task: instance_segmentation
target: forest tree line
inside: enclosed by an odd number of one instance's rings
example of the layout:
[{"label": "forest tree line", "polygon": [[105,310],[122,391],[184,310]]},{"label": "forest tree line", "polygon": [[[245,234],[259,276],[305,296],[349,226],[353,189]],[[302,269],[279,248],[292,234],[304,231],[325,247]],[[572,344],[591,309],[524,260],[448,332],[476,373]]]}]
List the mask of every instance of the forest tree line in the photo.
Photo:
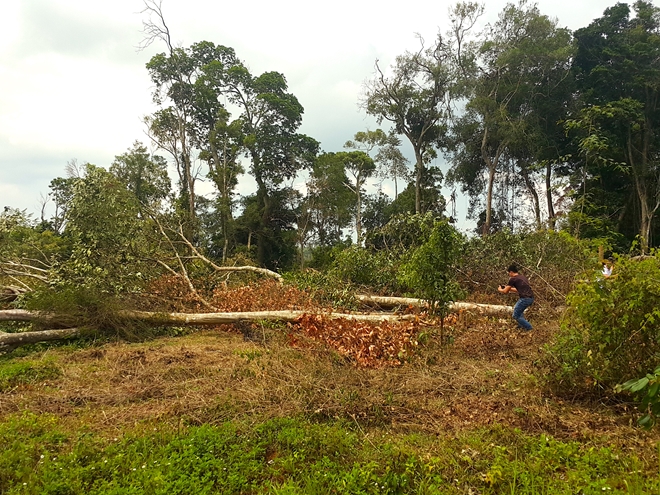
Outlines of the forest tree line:
[{"label": "forest tree line", "polygon": [[[538,6],[524,0],[505,6],[494,23],[479,33],[475,28],[485,7],[473,2],[457,3],[449,13],[450,28],[429,42],[420,38],[417,51],[402,53],[389,68],[376,61],[374,75],[365,82],[359,106],[383,128],[354,132],[342,150],[324,151],[317,140],[300,132],[304,108],[289,90],[285,76],[277,71],[253,74],[232,48],[203,41],[184,47],[173,47],[159,4],[146,0],[145,44],[158,43],[167,48],[146,64],[155,89],[153,99],[158,111],[144,119],[155,154],[139,141],[105,169],[71,161],[66,176],[51,180],[49,197],[55,212],[34,228],[52,232],[54,239],[79,237],[88,257],[99,243],[132,245],[141,237],[140,229],[169,229],[216,261],[245,255],[261,266],[280,271],[307,264],[320,265],[329,249],[351,245],[378,247],[378,233],[397,215],[426,214],[453,220],[441,188],[447,186],[470,198],[469,216],[477,221],[477,234],[486,235],[513,228],[563,230],[578,238],[597,239],[617,250],[627,250],[634,243],[643,254],[658,243],[658,209],[660,205],[660,108],[660,9],[647,1],[615,4],[587,26],[572,32],[538,10]],[[394,184],[394,196],[366,191],[367,181],[388,179]],[[257,186],[254,194],[238,196],[237,187],[241,174],[250,174]],[[198,193],[199,179],[209,180],[215,188],[211,199]],[[432,164],[440,156],[450,165],[445,173]],[[414,159],[411,164],[402,151],[404,143],[412,148]],[[117,228],[80,227],[87,223],[101,226],[104,218]],[[304,176],[304,192],[292,186],[294,178]],[[177,171],[173,187],[168,172],[168,159]],[[6,209],[4,222],[20,213]],[[123,247],[114,251],[116,256],[131,256]]]}]

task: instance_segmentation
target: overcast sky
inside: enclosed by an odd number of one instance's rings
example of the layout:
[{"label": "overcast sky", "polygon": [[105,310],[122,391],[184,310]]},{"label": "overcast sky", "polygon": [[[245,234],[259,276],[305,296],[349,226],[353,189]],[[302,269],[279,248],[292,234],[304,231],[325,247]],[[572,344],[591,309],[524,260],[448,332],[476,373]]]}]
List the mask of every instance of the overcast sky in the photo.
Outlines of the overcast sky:
[{"label": "overcast sky", "polygon": [[[165,51],[165,46],[157,42],[142,52],[136,49],[143,38],[142,23],[145,18],[143,0],[4,0],[0,6],[0,207],[11,206],[37,213],[52,177],[64,176],[66,163],[72,159],[106,167],[137,140],[148,143],[142,118],[154,110],[151,100],[152,88],[145,65],[154,54]],[[454,1],[442,0],[396,3],[367,0],[337,0],[329,2],[254,0],[250,2],[214,2],[206,0],[163,0],[162,9],[176,45],[187,47],[203,40],[232,47],[254,74],[273,70],[285,74],[291,91],[306,109],[301,131],[319,140],[324,151],[337,151],[358,131],[377,127],[357,106],[363,82],[372,75],[376,58],[386,67],[396,55],[419,47],[416,32],[429,41],[447,26],[447,11]],[[558,19],[560,25],[574,30],[587,25],[616,1],[596,0],[538,0],[541,12]],[[503,0],[488,0],[483,23],[494,21],[507,2]],[[243,193],[248,193],[249,181],[242,184]],[[459,211],[466,201],[458,199]]]}]

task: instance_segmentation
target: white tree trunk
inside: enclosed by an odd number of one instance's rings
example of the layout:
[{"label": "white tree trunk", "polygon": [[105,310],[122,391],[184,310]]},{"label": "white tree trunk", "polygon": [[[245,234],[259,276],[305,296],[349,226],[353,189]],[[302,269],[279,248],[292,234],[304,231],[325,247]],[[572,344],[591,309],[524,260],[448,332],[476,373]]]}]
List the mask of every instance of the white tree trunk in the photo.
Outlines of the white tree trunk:
[{"label": "white tree trunk", "polygon": [[[453,302],[449,304],[449,312],[471,311],[490,316],[510,316],[512,311],[512,307],[504,305],[496,305],[461,302]],[[388,308],[400,306],[427,307],[427,302],[421,299],[397,297],[390,297],[363,295],[357,295],[356,297],[361,303]]]}]

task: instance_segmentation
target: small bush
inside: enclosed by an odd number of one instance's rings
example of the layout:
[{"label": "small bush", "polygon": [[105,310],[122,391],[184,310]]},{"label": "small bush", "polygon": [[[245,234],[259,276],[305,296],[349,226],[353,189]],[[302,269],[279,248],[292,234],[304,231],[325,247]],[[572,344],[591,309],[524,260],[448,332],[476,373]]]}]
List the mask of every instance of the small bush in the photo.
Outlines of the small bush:
[{"label": "small bush", "polygon": [[397,284],[397,279],[396,275],[400,261],[399,255],[385,250],[376,252],[358,247],[351,247],[336,255],[334,263],[329,271],[329,275],[344,284],[349,284],[355,287],[378,293],[389,294],[394,294],[401,292],[401,286]]}]

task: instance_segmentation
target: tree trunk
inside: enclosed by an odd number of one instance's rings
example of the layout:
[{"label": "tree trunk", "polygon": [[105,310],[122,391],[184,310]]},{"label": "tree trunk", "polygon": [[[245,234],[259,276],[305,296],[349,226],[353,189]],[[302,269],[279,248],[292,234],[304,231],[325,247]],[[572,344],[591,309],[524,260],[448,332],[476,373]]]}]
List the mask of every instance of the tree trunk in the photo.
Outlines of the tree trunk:
[{"label": "tree trunk", "polygon": [[[260,321],[264,320],[279,321],[294,321],[306,314],[311,314],[307,311],[296,311],[290,310],[274,311],[241,312],[219,313],[167,313],[124,310],[117,313],[118,317],[128,320],[133,320],[161,324],[213,325],[230,324],[242,321]],[[33,312],[25,310],[0,310],[0,321],[23,321],[56,323],[72,319],[68,317],[42,312]],[[363,321],[402,321],[414,319],[416,315],[376,314],[362,314],[322,313],[332,319],[349,319]]]},{"label": "tree trunk", "polygon": [[551,184],[552,180],[552,165],[549,160],[546,165],[545,183],[546,191],[546,199],[548,211],[548,228],[554,231],[556,223],[556,215],[554,209],[553,201]]},{"label": "tree trunk", "polygon": [[526,187],[532,198],[533,205],[535,216],[536,225],[538,230],[540,230],[542,226],[541,221],[540,204],[539,197],[533,182],[529,174],[529,170],[526,165],[520,167],[521,173]]},{"label": "tree trunk", "polygon": [[10,351],[23,345],[48,341],[53,341],[74,338],[80,335],[80,329],[76,328],[69,328],[65,329],[61,329],[26,332],[8,333],[0,332],[0,351]]},{"label": "tree trunk", "polygon": [[[427,302],[422,299],[397,297],[389,297],[365,295],[357,295],[356,298],[361,302],[365,304],[374,305],[386,308],[390,308],[400,306],[427,307]],[[461,302],[451,302],[449,305],[449,312],[471,311],[490,316],[511,316],[512,307],[505,305],[495,305]]]},{"label": "tree trunk", "polygon": [[421,190],[423,163],[423,158],[420,151],[417,149],[415,149],[416,164],[415,166],[416,170],[415,189],[415,214],[421,214]]}]

